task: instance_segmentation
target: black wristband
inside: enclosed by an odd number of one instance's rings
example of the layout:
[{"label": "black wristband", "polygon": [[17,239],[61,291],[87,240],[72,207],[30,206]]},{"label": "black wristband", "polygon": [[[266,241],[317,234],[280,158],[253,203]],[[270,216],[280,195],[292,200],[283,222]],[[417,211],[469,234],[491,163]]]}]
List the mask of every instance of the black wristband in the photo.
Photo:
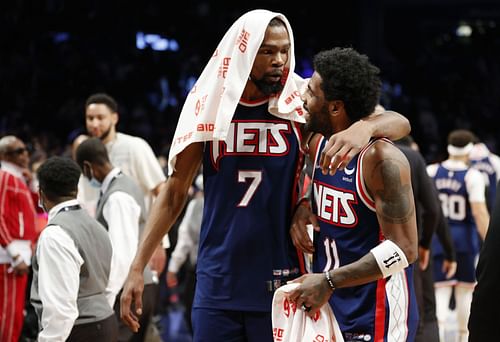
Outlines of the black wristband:
[{"label": "black wristband", "polygon": [[326,271],[325,274],[326,279],[328,284],[333,291],[335,291],[336,288],[331,278],[329,271]]}]

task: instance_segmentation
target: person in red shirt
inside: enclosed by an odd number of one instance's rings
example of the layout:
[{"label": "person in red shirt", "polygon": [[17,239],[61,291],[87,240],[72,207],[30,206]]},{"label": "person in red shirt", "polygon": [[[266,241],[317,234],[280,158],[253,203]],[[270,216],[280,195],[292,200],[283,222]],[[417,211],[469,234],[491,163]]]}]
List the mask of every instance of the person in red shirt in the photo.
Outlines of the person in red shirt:
[{"label": "person in red shirt", "polygon": [[36,237],[35,224],[36,213],[30,190],[22,180],[12,174],[0,169],[0,294],[0,307],[5,309],[0,310],[0,340],[7,342],[18,342],[21,333],[23,322],[23,313],[29,269],[31,262],[32,248]]}]

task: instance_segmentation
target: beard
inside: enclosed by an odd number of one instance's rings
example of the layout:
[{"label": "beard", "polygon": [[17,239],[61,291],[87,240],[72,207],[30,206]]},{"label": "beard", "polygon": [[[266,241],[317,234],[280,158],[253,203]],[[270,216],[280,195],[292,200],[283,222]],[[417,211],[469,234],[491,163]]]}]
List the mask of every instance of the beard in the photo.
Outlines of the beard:
[{"label": "beard", "polygon": [[99,138],[102,142],[103,141],[109,136],[112,126],[111,124],[110,124],[107,130],[103,132]]},{"label": "beard", "polygon": [[333,128],[329,119],[329,115],[327,105],[324,105],[318,112],[314,113],[308,112],[308,119],[306,119],[305,130],[309,132],[321,133],[324,137],[329,138],[333,133]]},{"label": "beard", "polygon": [[284,86],[281,83],[281,81],[272,83],[266,82],[264,78],[259,79],[255,79],[251,78],[252,81],[256,86],[259,90],[267,96],[281,92]]}]

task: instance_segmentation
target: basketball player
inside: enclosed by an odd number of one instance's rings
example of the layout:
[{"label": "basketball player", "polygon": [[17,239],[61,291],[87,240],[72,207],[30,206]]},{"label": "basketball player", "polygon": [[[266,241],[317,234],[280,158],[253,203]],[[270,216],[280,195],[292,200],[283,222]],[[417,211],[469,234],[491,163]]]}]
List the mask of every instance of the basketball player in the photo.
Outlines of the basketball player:
[{"label": "basketball player", "polygon": [[475,269],[476,261],[479,251],[479,238],[485,239],[489,218],[485,195],[485,183],[483,175],[476,169],[469,165],[469,155],[473,147],[474,136],[472,132],[462,129],[458,129],[451,132],[448,136],[448,159],[441,163],[428,165],[427,171],[434,180],[439,193],[444,215],[447,217],[457,257],[457,269],[454,277],[447,279],[443,271],[443,250],[439,242],[434,238],[432,247],[434,262],[434,270],[436,301],[436,312],[438,320],[441,340],[444,340],[446,322],[450,311],[449,306],[450,299],[454,287],[456,303],[455,319],[458,324],[459,342],[467,341],[468,337],[467,325],[475,282]]},{"label": "basketball player", "polygon": [[[192,314],[194,341],[272,341],[271,305],[274,289],[300,274],[297,252],[290,240],[289,229],[299,190],[297,184],[303,164],[303,155],[300,150],[302,132],[298,121],[303,121],[303,110],[296,82],[300,76],[294,74],[293,34],[287,20],[282,14],[263,10],[253,10],[240,17],[227,32],[184,104],[170,153],[170,176],[155,203],[140,246],[129,273],[122,296],[122,317],[133,330],[138,328],[137,314],[141,312],[142,271],[159,240],[175,222],[184,205],[188,190],[202,162],[203,168],[205,197],[197,266],[197,280]],[[326,162],[327,168],[333,158],[335,169],[344,157],[367,142],[372,135],[388,135],[393,139],[409,133],[406,119],[395,113],[376,116],[337,138],[332,145],[333,151]],[[130,311],[131,301],[135,301],[135,311]]]},{"label": "basketball player", "polygon": [[313,317],[323,304],[329,301],[346,341],[414,341],[418,320],[418,315],[413,278],[413,263],[417,256],[417,226],[409,163],[403,153],[392,143],[386,139],[374,139],[353,158],[343,171],[338,171],[333,175],[323,173],[319,168],[321,152],[328,137],[356,125],[373,111],[379,99],[381,88],[378,68],[371,64],[367,57],[350,48],[335,48],[318,53],[313,60],[314,72],[303,95],[304,107],[309,113],[306,126],[309,130],[321,133],[314,135],[309,145],[309,155],[315,166],[312,178],[312,205],[320,226],[314,237],[313,273],[304,275],[296,280],[302,285],[289,293],[289,298]]},{"label": "basketball player", "polygon": [[496,196],[497,184],[500,179],[500,157],[489,150],[486,144],[480,141],[478,137],[474,134],[474,145],[469,155],[469,159],[472,166],[482,172],[486,177],[486,195],[487,205],[490,212],[493,207],[494,201]]}]

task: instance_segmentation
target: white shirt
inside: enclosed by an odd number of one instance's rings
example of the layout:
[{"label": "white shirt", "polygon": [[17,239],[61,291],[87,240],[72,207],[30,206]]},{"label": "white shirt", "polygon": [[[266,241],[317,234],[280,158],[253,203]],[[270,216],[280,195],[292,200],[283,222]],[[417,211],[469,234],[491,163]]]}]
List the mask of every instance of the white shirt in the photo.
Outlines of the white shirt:
[{"label": "white shirt", "polygon": [[78,186],[78,190],[77,199],[80,203],[83,208],[88,212],[91,217],[95,217],[95,213],[98,199],[99,195],[99,188],[91,185],[87,177],[81,174],[79,179]]},{"label": "white shirt", "polygon": [[[146,217],[151,207],[154,197],[152,192],[158,185],[166,180],[166,177],[157,158],[149,144],[142,138],[122,133],[117,133],[116,138],[112,141],[107,143],[106,146],[112,166],[118,167],[126,174],[133,178],[138,184],[144,193],[146,209]],[[163,241],[163,247],[166,248],[170,247],[170,243],[166,234]]]},{"label": "white shirt", "polygon": [[184,216],[178,230],[178,240],[168,265],[168,271],[171,272],[177,273],[189,255],[190,259],[192,265],[196,265],[197,259],[199,239],[203,210],[203,203],[204,199],[202,194],[198,194],[199,197],[196,197],[191,200],[188,205]]},{"label": "white shirt", "polygon": [[[113,249],[109,279],[105,294],[109,304],[113,307],[117,295],[123,286],[133,259],[136,253],[139,241],[139,220],[141,212],[141,208],[130,194],[122,191],[114,191],[108,198],[103,207],[103,215],[108,225],[108,232]],[[120,168],[115,168],[104,178],[101,188],[103,195],[107,191],[111,182],[116,176],[120,172]]]},{"label": "white shirt", "polygon": [[118,167],[126,174],[135,179],[145,195],[147,213],[153,200],[152,190],[167,179],[152,149],[146,141],[142,138],[121,133],[116,133],[116,139],[106,144],[111,163],[116,167]]},{"label": "white shirt", "polygon": [[[38,291],[43,307],[41,322],[41,331],[38,337],[39,342],[49,341],[53,342],[60,341],[65,341],[68,337],[78,316],[77,300],[79,288],[80,269],[84,262],[72,238],[58,225],[48,225],[41,233],[38,240],[36,252],[39,267],[38,272]],[[71,200],[58,204],[49,211],[48,223],[63,207],[77,205],[79,201]]]},{"label": "white shirt", "polygon": [[484,143],[476,143],[473,148],[473,149],[469,155],[470,160],[479,160],[488,157],[491,164],[496,173],[497,178],[496,176],[497,183],[500,179],[500,156],[497,155],[491,152],[488,148]]}]

